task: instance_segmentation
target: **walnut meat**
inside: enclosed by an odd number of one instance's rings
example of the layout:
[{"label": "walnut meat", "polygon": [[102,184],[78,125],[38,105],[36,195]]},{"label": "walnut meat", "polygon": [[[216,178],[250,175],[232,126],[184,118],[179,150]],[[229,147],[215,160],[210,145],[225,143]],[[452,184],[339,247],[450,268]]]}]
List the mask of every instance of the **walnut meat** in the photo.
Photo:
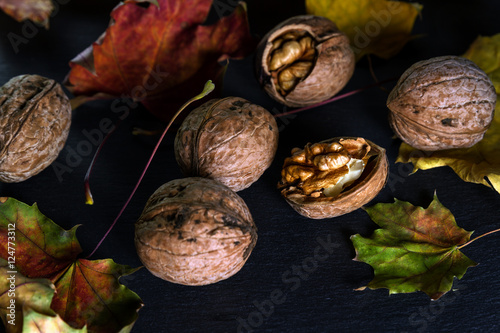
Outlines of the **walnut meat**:
[{"label": "walnut meat", "polygon": [[187,285],[206,285],[228,278],[238,272],[247,260],[257,241],[257,230],[248,208],[242,199],[233,191],[216,181],[198,177],[174,180],[163,185],[150,197],[142,214],[135,225],[135,243],[138,254],[145,267],[154,275],[171,282]]},{"label": "walnut meat", "polygon": [[55,160],[65,144],[69,132],[71,121],[71,108],[69,100],[58,83],[53,80],[36,75],[22,75],[13,78],[0,88],[0,180],[4,182],[21,182],[39,173]]},{"label": "walnut meat", "polygon": [[297,148],[292,149],[292,156],[285,159],[282,171],[282,177],[278,185],[282,195],[291,206],[300,214],[309,218],[318,219],[340,216],[355,210],[371,201],[385,185],[388,172],[388,163],[384,149],[370,141],[362,138],[345,137],[341,138],[335,138],[312,144],[308,143],[303,149]]},{"label": "walnut meat", "polygon": [[391,126],[400,139],[417,149],[433,151],[454,148],[468,148],[482,139],[493,118],[496,100],[495,88],[488,76],[471,61],[462,57],[450,56],[444,56],[418,62],[404,72],[387,100],[387,105],[391,112],[389,116]]},{"label": "walnut meat", "polygon": [[334,23],[323,17],[307,15],[293,17],[283,22],[270,31],[262,40],[257,48],[256,63],[257,76],[264,90],[272,97],[283,104],[292,107],[298,107],[310,105],[326,100],[334,95],[344,87],[352,76],[355,65],[354,53],[350,47],[348,39],[344,33],[340,32]]},{"label": "walnut meat", "polygon": [[211,178],[219,181],[233,190],[238,191],[248,187],[259,178],[266,169],[271,165],[277,149],[278,139],[278,129],[275,119],[267,110],[244,99],[237,97],[227,97],[229,98],[211,100],[191,112],[182,123],[177,133],[174,144],[176,159],[183,173],[187,176],[198,176]]}]

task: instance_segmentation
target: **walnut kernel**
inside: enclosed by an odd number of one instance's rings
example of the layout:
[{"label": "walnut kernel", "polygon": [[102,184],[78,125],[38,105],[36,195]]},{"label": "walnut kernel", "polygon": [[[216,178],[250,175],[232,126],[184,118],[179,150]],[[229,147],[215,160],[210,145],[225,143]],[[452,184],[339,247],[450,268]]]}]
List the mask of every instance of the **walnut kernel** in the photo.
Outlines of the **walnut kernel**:
[{"label": "walnut kernel", "polygon": [[388,165],[384,149],[365,139],[345,137],[343,138],[336,138],[312,144],[308,143],[303,149],[296,148],[292,149],[292,156],[285,159],[282,171],[282,178],[278,185],[282,195],[293,208],[303,216],[317,219],[338,216],[352,211],[359,208],[375,197],[386,183]]},{"label": "walnut kernel", "polygon": [[334,23],[323,17],[307,15],[293,17],[279,24],[264,37],[257,48],[256,64],[257,76],[264,90],[272,97],[283,104],[292,107],[297,107],[309,105],[323,101],[333,96],[344,87],[353,74],[355,63],[354,54],[350,47],[348,38],[343,33],[339,31]]}]

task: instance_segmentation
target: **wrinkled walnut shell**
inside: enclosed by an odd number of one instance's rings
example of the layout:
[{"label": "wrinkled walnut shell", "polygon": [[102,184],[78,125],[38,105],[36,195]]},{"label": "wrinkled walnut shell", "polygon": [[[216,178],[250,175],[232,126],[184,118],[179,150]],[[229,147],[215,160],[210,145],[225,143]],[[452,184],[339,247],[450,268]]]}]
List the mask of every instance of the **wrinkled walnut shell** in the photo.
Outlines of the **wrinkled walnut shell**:
[{"label": "wrinkled walnut shell", "polygon": [[[258,80],[265,91],[273,98],[279,102],[290,107],[298,107],[310,105],[326,100],[333,96],[345,86],[352,76],[355,65],[355,58],[346,35],[340,31],[334,23],[323,17],[308,15],[302,15],[293,17],[279,24],[262,39],[257,48],[256,59],[256,72]],[[281,71],[286,70],[286,66],[278,70],[271,70],[270,64],[273,54],[276,49],[276,41],[288,34],[305,34],[314,40],[315,57],[311,60],[312,66],[304,77],[300,77],[292,90],[288,92],[283,92],[279,85],[278,76]],[[303,59],[297,59],[299,63]]]},{"label": "wrinkled walnut shell", "polygon": [[236,97],[229,97],[222,99],[214,99],[205,103],[191,112],[182,123],[176,135],[174,146],[176,159],[184,175],[205,177],[217,180],[235,191],[245,189],[255,182],[272,163],[277,149],[278,141],[278,128],[273,115],[263,108],[242,98]]},{"label": "wrinkled walnut shell", "polygon": [[206,285],[228,278],[238,272],[247,260],[257,241],[257,230],[248,208],[243,200],[233,191],[216,181],[204,178],[194,177],[170,181],[157,189],[149,199],[143,212],[135,225],[135,243],[138,255],[146,268],[154,275],[168,281],[185,285]]},{"label": "wrinkled walnut shell", "polygon": [[405,71],[392,91],[387,101],[387,105],[390,110],[389,121],[394,131],[400,139],[417,149],[433,151],[454,148],[465,148],[470,147],[482,139],[493,118],[496,100],[496,94],[495,89],[490,79],[476,64],[465,58],[454,56],[442,56],[418,62]]},{"label": "wrinkled walnut shell", "polygon": [[372,200],[382,189],[387,181],[388,171],[388,161],[386,156],[385,149],[368,140],[354,137],[339,137],[319,142],[329,144],[335,142],[339,142],[344,139],[362,140],[370,146],[370,154],[364,169],[360,177],[353,183],[347,187],[336,197],[328,197],[324,195],[317,196],[300,193],[293,184],[287,184],[279,183],[277,188],[281,188],[281,194],[290,205],[300,214],[306,217],[314,219],[321,219],[335,217],[346,214],[360,208]]},{"label": "wrinkled walnut shell", "polygon": [[23,181],[39,173],[53,162],[63,148],[69,133],[71,121],[71,106],[67,97],[58,83],[53,80],[36,75],[20,75],[9,80],[4,86],[0,87],[0,181],[11,183]]}]

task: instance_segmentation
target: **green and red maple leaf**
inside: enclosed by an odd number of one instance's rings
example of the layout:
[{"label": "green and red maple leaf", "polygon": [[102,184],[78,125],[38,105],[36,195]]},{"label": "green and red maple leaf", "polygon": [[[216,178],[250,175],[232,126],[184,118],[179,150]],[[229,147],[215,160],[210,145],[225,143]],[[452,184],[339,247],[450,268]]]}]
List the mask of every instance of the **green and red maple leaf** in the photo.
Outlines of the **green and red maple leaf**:
[{"label": "green and red maple leaf", "polygon": [[[17,321],[23,317],[23,324],[28,325],[38,320],[37,325],[67,325],[69,332],[78,332],[85,327],[92,332],[128,332],[138,317],[138,311],[142,306],[142,301],[137,295],[119,282],[119,277],[133,273],[136,269],[117,264],[112,259],[96,260],[79,259],[78,256],[82,251],[75,234],[76,226],[67,232],[41,213],[36,205],[29,206],[12,198],[1,198],[0,203],[0,257],[4,259],[0,268],[1,281],[7,281],[7,277],[14,271],[16,286]],[[6,309],[10,300],[6,296],[10,286],[6,283],[1,285],[0,296],[0,308]],[[2,313],[2,320],[7,321],[6,313]],[[37,295],[34,301],[29,295]],[[16,328],[11,325],[5,325],[9,328]],[[71,327],[65,323],[71,323]]]},{"label": "green and red maple leaf", "polygon": [[392,293],[407,293],[417,291],[423,291],[433,299],[438,299],[452,288],[454,278],[462,278],[468,268],[477,264],[460,252],[460,248],[469,243],[472,232],[468,232],[457,226],[455,219],[451,212],[439,202],[436,195],[427,209],[397,200],[391,204],[382,203],[365,209],[373,221],[382,228],[375,230],[371,237],[365,238],[358,234],[351,237],[356,251],[355,260],[367,263],[373,267],[375,277],[365,286],[371,289],[386,288]]}]

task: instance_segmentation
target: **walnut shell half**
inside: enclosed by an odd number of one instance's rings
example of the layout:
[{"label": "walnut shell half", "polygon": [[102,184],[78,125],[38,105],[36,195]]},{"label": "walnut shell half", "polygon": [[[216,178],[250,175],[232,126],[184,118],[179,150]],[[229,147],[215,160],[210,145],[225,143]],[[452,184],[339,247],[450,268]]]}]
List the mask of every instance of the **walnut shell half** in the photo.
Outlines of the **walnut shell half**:
[{"label": "walnut shell half", "polygon": [[67,97],[58,83],[53,80],[37,75],[21,75],[13,78],[0,88],[0,181],[7,182],[21,182],[39,173],[53,162],[63,148],[69,133],[71,121],[71,106]]},{"label": "walnut shell half", "polygon": [[138,255],[145,266],[152,274],[170,282],[186,285],[206,285],[228,278],[238,272],[247,260],[257,241],[257,229],[246,204],[238,195],[227,187],[214,180],[197,177],[192,177],[171,181],[161,186],[149,199],[139,219],[135,224],[135,243]]},{"label": "walnut shell half", "polygon": [[245,189],[255,182],[272,163],[277,149],[278,141],[278,127],[272,114],[260,106],[238,97],[228,97],[223,99],[214,99],[207,102],[192,111],[183,122],[177,133],[174,145],[176,159],[184,175],[205,177],[217,180],[235,191]]},{"label": "walnut shell half", "polygon": [[369,140],[353,137],[338,137],[312,144],[308,143],[303,149],[296,148],[292,149],[292,156],[286,159],[282,171],[282,179],[278,184],[281,194],[292,207],[300,214],[308,218],[319,219],[334,217],[348,213],[360,208],[374,198],[385,185],[388,173],[388,163],[384,148],[380,147]]},{"label": "walnut shell half", "polygon": [[441,56],[418,62],[405,71],[388,97],[387,105],[390,110],[389,117],[390,123],[394,131],[400,139],[417,149],[432,151],[455,148],[465,148],[470,147],[482,139],[493,118],[496,100],[496,94],[494,86],[490,79],[476,64],[465,58],[454,56]]},{"label": "walnut shell half", "polygon": [[285,105],[292,107],[298,107],[310,105],[326,100],[333,96],[345,86],[353,74],[355,65],[355,58],[347,36],[339,30],[333,22],[324,17],[309,15],[299,15],[291,18],[279,24],[262,39],[257,48],[255,64],[257,77],[262,87],[272,98]]}]

